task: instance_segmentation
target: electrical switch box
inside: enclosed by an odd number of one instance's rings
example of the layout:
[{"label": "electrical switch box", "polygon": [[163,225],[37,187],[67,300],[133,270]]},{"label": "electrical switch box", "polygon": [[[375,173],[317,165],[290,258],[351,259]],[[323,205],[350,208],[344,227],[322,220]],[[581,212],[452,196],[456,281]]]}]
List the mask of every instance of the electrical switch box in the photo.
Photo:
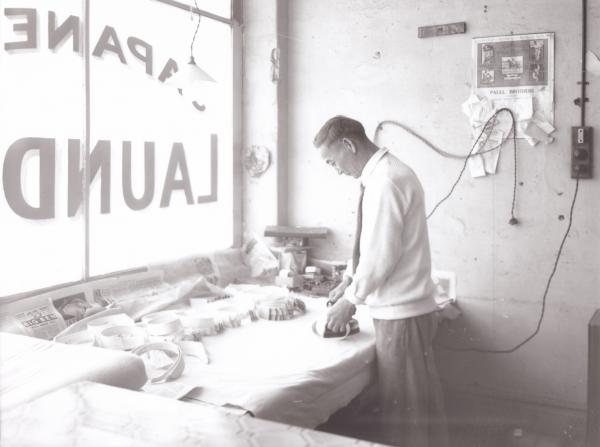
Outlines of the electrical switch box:
[{"label": "electrical switch box", "polygon": [[593,174],[593,127],[572,127],[572,146],[571,169],[571,178],[592,178]]}]

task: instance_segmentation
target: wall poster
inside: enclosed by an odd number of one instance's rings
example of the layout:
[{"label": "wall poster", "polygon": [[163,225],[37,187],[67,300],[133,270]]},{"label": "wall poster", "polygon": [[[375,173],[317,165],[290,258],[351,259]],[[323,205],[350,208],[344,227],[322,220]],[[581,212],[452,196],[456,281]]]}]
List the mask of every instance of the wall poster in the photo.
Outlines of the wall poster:
[{"label": "wall poster", "polygon": [[533,34],[475,38],[472,45],[472,57],[474,65],[474,72],[473,90],[470,96],[462,105],[463,112],[469,117],[474,141],[480,136],[471,154],[482,152],[480,156],[470,158],[468,164],[472,177],[481,177],[496,172],[501,147],[504,141],[511,136],[512,121],[508,113],[499,114],[488,129],[483,126],[499,109],[509,108],[516,121],[515,132],[517,138],[523,138],[533,147],[540,142],[547,144],[553,142],[554,122],[553,100],[554,82],[554,33]]},{"label": "wall poster", "polygon": [[487,98],[493,102],[494,109],[508,107],[514,111],[518,121],[530,120],[537,111],[537,118],[553,125],[554,117],[553,107],[554,79],[554,33],[530,34],[477,38],[473,39],[473,59],[475,66],[475,94],[481,98]]}]

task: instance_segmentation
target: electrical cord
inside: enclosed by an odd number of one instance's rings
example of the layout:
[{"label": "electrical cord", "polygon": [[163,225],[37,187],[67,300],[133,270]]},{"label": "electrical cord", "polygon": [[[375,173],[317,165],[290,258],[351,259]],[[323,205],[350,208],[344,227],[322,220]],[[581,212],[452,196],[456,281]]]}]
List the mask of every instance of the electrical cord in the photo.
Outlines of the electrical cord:
[{"label": "electrical cord", "polygon": [[471,348],[461,348],[453,347],[442,344],[436,343],[436,345],[444,349],[457,352],[471,352],[497,354],[506,354],[514,352],[534,338],[539,332],[544,318],[547,300],[547,297],[552,281],[557,270],[558,265],[563,249],[572,226],[574,208],[578,193],[580,179],[578,174],[576,178],[575,190],[570,208],[569,219],[567,228],[564,234],[558,250],[553,267],[546,283],[546,285],[542,299],[542,306],[536,329],[527,337],[522,341],[510,349],[501,349],[495,350],[491,349]]},{"label": "electrical cord", "polygon": [[518,224],[518,220],[514,214],[516,202],[517,166],[516,122],[513,112],[508,108],[501,108],[496,111],[486,122],[467,155],[459,155],[450,153],[439,148],[425,138],[421,136],[405,125],[397,121],[391,120],[386,120],[379,123],[376,129],[374,140],[377,141],[378,134],[386,124],[391,124],[401,128],[408,133],[421,141],[428,147],[440,155],[447,158],[464,159],[464,163],[458,176],[447,194],[439,201],[436,204],[426,217],[428,219],[436,212],[440,205],[450,198],[463,175],[470,158],[479,155],[494,151],[499,150],[506,141],[504,138],[498,145],[491,148],[473,153],[474,149],[483,135],[486,134],[486,138],[482,146],[484,148],[496,124],[498,115],[504,112],[509,114],[511,118],[511,127],[509,131],[509,136],[512,132],[514,160],[513,192],[512,199],[510,224],[514,225]]},{"label": "electrical cord", "polygon": [[[192,61],[194,60],[193,55],[193,49],[196,38],[199,28],[201,20],[201,16],[199,13],[198,18],[198,20],[192,40],[190,46],[190,57]],[[194,3],[197,10],[199,10],[198,4],[196,0],[194,0]],[[190,8],[191,10],[191,5]]]},{"label": "electrical cord", "polygon": [[[511,218],[508,223],[515,226],[518,222],[514,214],[516,199],[517,165],[516,122],[511,109],[503,108],[495,112],[486,122],[482,130],[476,139],[468,155],[464,156],[450,153],[439,148],[403,124],[392,120],[383,121],[377,125],[374,139],[376,140],[379,133],[385,124],[392,124],[401,128],[424,143],[438,154],[447,158],[461,159],[465,160],[459,175],[447,194],[438,202],[427,216],[427,220],[432,216],[442,203],[446,201],[453,193],[463,174],[471,157],[495,150],[500,148],[506,140],[501,141],[500,144],[490,149],[473,154],[473,150],[490,125],[490,130],[483,144],[483,148],[496,123],[497,116],[504,111],[511,115],[511,128],[513,144],[514,173],[513,178],[513,192],[511,210]],[[570,208],[568,225],[560,244],[551,272],[548,277],[542,299],[542,307],[535,330],[523,340],[513,347],[508,349],[485,349],[473,347],[465,348],[454,347],[435,342],[435,345],[449,351],[460,352],[471,352],[493,354],[508,354],[514,352],[529,342],[539,333],[545,314],[548,293],[559,263],[566,240],[571,230],[575,205],[578,193],[580,178],[577,174],[575,189]]]}]

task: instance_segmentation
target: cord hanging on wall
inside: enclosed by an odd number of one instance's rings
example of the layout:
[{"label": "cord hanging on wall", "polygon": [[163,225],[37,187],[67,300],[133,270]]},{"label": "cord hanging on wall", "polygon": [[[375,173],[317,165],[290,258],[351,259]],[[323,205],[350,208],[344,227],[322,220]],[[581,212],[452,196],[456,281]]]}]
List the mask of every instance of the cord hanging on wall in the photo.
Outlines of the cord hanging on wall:
[{"label": "cord hanging on wall", "polygon": [[[196,63],[193,55],[194,45],[200,24],[201,16],[198,14],[198,21],[190,46],[190,57],[189,62],[179,69],[174,75],[167,79],[166,83],[177,87],[181,92],[196,82],[217,82],[208,73],[199,67]],[[197,109],[201,111],[205,109],[205,106],[194,104]],[[197,10],[199,9],[196,1],[194,0]]]},{"label": "cord hanging on wall", "polygon": [[[496,124],[497,116],[504,112],[508,113],[511,119],[511,127],[508,135],[512,135],[514,163],[512,203],[510,212],[511,216],[508,222],[511,225],[516,225],[520,222],[515,216],[516,195],[517,173],[517,155],[516,132],[516,121],[513,112],[507,108],[501,108],[489,117],[467,155],[458,155],[447,152],[437,147],[405,125],[399,122],[392,120],[386,120],[379,123],[376,129],[373,141],[377,142],[379,133],[386,124],[391,124],[399,127],[411,135],[422,141],[427,147],[444,157],[464,160],[463,166],[454,183],[447,194],[440,200],[436,204],[427,216],[427,220],[434,214],[441,204],[450,198],[459,182],[467,166],[468,161],[471,157],[498,150],[502,147],[507,140],[508,136],[497,146],[484,150],[473,153],[473,150],[488,130],[491,132]],[[486,138],[484,145],[488,142]]]}]

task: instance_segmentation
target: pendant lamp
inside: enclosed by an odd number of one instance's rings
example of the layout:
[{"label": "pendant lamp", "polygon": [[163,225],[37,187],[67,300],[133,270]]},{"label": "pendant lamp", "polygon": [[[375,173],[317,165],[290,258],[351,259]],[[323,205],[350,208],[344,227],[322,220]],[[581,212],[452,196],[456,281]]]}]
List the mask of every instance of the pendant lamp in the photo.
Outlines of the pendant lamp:
[{"label": "pendant lamp", "polygon": [[[190,57],[189,62],[182,67],[179,67],[177,72],[166,80],[167,84],[172,85],[182,90],[196,82],[217,82],[211,76],[197,65],[193,56],[193,50],[196,37],[200,24],[201,17],[199,14],[198,18],[198,22],[194,33],[190,47]],[[194,0],[197,9],[199,9],[196,0]]]}]

